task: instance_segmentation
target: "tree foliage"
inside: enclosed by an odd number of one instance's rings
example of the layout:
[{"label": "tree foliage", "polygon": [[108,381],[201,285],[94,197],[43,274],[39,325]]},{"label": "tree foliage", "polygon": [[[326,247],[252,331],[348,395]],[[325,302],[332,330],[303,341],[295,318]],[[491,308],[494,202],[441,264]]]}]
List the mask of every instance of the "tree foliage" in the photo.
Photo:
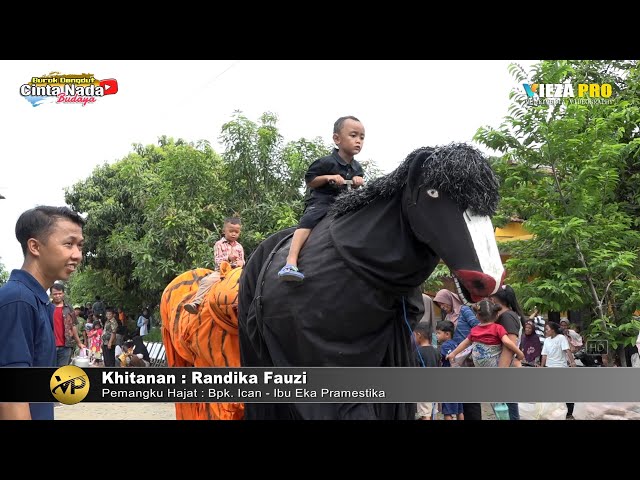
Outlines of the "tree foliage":
[{"label": "tree foliage", "polygon": [[563,101],[553,105],[531,104],[522,88],[512,91],[509,114],[498,128],[480,128],[475,137],[477,141],[501,153],[493,163],[502,180],[499,220],[517,216],[525,220],[525,227],[535,235],[531,241],[509,243],[507,251],[513,256],[507,263],[509,278],[529,309],[535,305],[542,309],[554,311],[589,309],[593,314],[591,334],[609,340],[614,348],[621,344],[630,344],[640,324],[633,319],[633,312],[640,307],[638,254],[640,250],[639,220],[638,213],[640,162],[640,81],[637,61],[542,61],[529,74],[517,65],[512,65],[510,71],[519,84],[572,84],[577,97],[577,84],[611,84],[614,93],[607,102],[595,97],[590,105]]},{"label": "tree foliage", "polygon": [[237,111],[231,120],[223,125],[220,140],[224,148],[224,182],[231,189],[226,201],[230,211],[240,214],[244,225],[241,242],[246,250],[251,251],[269,235],[281,229],[296,225],[304,206],[304,174],[312,161],[327,154],[330,150],[319,137],[312,140],[302,139],[284,144],[276,126],[277,118],[274,114],[266,113],[261,116],[258,123],[253,122]]},{"label": "tree foliage", "polygon": [[[303,138],[285,143],[277,128],[277,116],[265,112],[256,123],[237,112],[222,128],[220,142],[225,151],[218,155],[207,141],[189,142],[164,136],[160,137],[157,145],[134,145],[131,153],[119,161],[97,167],[90,176],[66,190],[66,201],[74,210],[86,215],[87,223],[84,232],[86,238],[85,259],[80,271],[72,278],[70,296],[75,301],[92,301],[97,293],[114,305],[122,304],[130,311],[158,303],[164,287],[178,274],[194,267],[214,267],[213,244],[221,237],[224,218],[236,214],[241,216],[243,224],[241,240],[247,255],[265,238],[279,230],[296,225],[304,207],[304,174],[310,163],[331,150],[319,137],[309,140]],[[371,162],[371,169],[378,171],[375,163]]]},{"label": "tree foliage", "polygon": [[9,277],[9,273],[5,268],[4,264],[0,261],[0,286],[1,286],[5,283],[6,283]]}]

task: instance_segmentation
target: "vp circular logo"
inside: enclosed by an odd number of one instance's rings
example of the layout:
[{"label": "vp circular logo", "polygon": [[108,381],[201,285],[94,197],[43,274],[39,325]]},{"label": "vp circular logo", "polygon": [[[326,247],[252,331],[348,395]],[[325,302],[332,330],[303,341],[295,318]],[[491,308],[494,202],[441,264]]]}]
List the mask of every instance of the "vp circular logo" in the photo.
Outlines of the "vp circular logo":
[{"label": "vp circular logo", "polygon": [[82,369],[76,366],[68,365],[56,370],[53,374],[50,381],[50,388],[53,395],[59,402],[68,405],[76,404],[84,399],[88,393],[90,385],[88,376]]}]

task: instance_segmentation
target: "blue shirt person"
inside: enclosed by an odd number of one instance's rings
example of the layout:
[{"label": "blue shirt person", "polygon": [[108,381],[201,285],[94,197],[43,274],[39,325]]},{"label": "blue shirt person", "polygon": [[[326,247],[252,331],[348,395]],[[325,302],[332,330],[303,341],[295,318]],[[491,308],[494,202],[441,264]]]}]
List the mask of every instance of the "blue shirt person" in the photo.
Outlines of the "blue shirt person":
[{"label": "blue shirt person", "polygon": [[[451,363],[446,357],[457,348],[457,343],[452,339],[455,328],[453,322],[446,320],[442,320],[438,322],[437,321],[436,330],[441,358],[441,363],[442,367],[451,367]],[[464,420],[463,408],[463,404],[455,402],[454,403],[446,402],[442,402],[442,410],[445,420],[455,419]]]},{"label": "blue shirt person", "polygon": [[[53,308],[46,291],[31,274],[23,270],[13,270],[6,285],[0,288],[0,338],[5,340],[0,342],[0,366],[7,367],[51,367],[56,365],[56,349],[53,331]],[[31,403],[30,412],[32,419],[53,419],[53,403]]]},{"label": "blue shirt person", "polygon": [[[57,280],[67,280],[82,261],[82,249],[84,240],[82,232],[84,221],[79,215],[66,207],[38,206],[21,214],[16,223],[16,237],[23,251],[24,261],[21,269],[12,271],[8,282],[0,290],[0,367],[56,367],[56,348],[53,325],[53,309],[46,292]],[[53,420],[54,416],[52,403],[0,403],[0,419]]]},{"label": "blue shirt person", "polygon": [[478,320],[470,307],[463,305],[460,310],[460,313],[457,320],[457,323],[453,337],[453,341],[455,342],[456,346],[460,344],[463,340],[467,338],[472,328],[480,324],[479,320]]}]

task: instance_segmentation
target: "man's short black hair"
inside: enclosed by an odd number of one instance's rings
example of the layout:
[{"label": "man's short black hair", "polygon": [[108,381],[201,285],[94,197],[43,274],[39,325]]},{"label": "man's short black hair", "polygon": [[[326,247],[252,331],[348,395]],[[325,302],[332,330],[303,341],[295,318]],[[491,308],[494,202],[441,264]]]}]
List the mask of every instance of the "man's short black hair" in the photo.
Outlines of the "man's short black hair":
[{"label": "man's short black hair", "polygon": [[66,207],[39,206],[26,211],[21,214],[16,224],[15,231],[16,237],[20,244],[25,258],[27,253],[27,243],[30,238],[34,238],[45,244],[52,228],[59,219],[67,219],[83,228],[85,222],[79,214]]},{"label": "man's short black hair", "polygon": [[65,287],[63,283],[59,282],[55,282],[51,287],[51,290],[55,290],[63,292],[65,291]]}]

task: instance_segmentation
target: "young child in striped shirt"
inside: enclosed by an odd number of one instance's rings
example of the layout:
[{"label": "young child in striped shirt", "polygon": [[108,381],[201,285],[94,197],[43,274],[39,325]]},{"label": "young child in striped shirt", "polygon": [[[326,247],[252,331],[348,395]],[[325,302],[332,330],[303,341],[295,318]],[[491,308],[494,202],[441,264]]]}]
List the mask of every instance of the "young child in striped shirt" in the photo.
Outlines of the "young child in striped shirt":
[{"label": "young child in striped shirt", "polygon": [[202,278],[199,285],[198,291],[192,302],[184,305],[184,309],[191,314],[197,314],[200,305],[209,292],[213,284],[217,282],[220,278],[219,270],[221,262],[226,261],[230,263],[232,268],[242,267],[245,262],[244,251],[242,245],[237,241],[241,233],[242,225],[239,217],[229,217],[224,220],[223,234],[222,238],[216,242],[214,247],[215,265],[215,271]]}]

